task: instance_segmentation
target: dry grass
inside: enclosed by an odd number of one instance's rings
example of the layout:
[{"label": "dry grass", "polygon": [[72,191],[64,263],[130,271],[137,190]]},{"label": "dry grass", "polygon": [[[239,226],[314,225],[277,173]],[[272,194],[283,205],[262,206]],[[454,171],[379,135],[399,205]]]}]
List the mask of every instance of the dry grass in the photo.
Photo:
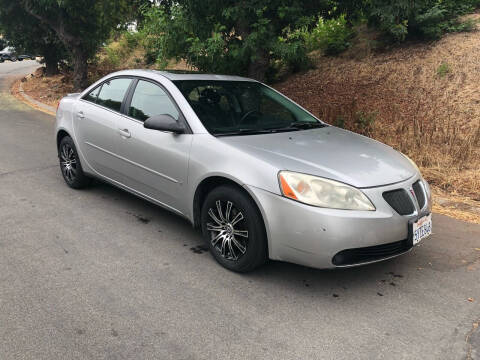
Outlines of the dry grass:
[{"label": "dry grass", "polygon": [[26,78],[22,85],[25,92],[33,98],[45,104],[55,107],[57,106],[59,100],[68,93],[74,92],[70,77],[63,74],[47,77],[43,76],[43,69],[41,68],[34,73]]},{"label": "dry grass", "polygon": [[[458,218],[480,223],[480,119],[480,63],[477,56],[480,45],[480,31],[469,33],[451,34],[436,43],[412,45],[373,55],[368,51],[354,49],[341,58],[328,58],[320,56],[315,57],[316,68],[305,73],[293,76],[275,87],[326,121],[365,134],[388,144],[410,156],[421,168],[424,175],[432,185],[435,194],[445,197],[454,196],[448,206],[436,203],[435,210],[450,214],[456,206],[459,210]],[[359,60],[358,53],[364,53],[365,57]]]}]

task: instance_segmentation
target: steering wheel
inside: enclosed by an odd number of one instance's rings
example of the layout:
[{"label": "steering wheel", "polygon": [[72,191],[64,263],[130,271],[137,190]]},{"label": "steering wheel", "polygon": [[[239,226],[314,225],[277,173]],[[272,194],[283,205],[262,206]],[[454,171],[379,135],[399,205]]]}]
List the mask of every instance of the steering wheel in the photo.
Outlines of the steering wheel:
[{"label": "steering wheel", "polygon": [[243,124],[244,123],[246,119],[255,114],[259,115],[263,115],[262,114],[260,111],[256,110],[253,110],[249,111],[243,115],[239,122],[239,124]]}]

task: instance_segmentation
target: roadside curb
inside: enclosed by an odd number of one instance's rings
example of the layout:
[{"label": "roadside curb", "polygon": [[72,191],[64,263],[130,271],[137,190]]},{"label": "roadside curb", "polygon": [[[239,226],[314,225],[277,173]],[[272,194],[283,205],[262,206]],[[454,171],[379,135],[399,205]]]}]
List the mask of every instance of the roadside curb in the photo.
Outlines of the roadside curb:
[{"label": "roadside curb", "polygon": [[23,102],[35,109],[47,113],[47,114],[55,116],[56,114],[56,109],[53,107],[40,102],[34,99],[24,92],[23,86],[22,82],[24,78],[22,78],[19,83],[18,94],[22,97],[24,101]]},{"label": "roadside curb", "polygon": [[10,84],[9,89],[10,94],[18,100],[34,109],[42,112],[49,115],[55,116],[57,112],[54,106],[48,105],[36,100],[26,93],[23,87],[23,83],[29,75],[20,77],[15,80]]}]

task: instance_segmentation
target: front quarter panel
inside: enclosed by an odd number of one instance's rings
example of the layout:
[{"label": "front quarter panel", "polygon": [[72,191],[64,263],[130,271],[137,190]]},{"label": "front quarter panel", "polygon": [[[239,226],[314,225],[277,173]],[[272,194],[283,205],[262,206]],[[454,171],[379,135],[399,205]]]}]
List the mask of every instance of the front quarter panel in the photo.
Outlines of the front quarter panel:
[{"label": "front quarter panel", "polygon": [[217,138],[209,134],[196,134],[193,140],[189,166],[189,192],[190,210],[189,217],[193,222],[193,201],[195,192],[199,184],[207,178],[217,176],[227,178],[242,186],[247,185],[263,189],[276,194],[280,194],[277,176],[279,169],[275,166],[252,156],[235,148],[223,142]]}]

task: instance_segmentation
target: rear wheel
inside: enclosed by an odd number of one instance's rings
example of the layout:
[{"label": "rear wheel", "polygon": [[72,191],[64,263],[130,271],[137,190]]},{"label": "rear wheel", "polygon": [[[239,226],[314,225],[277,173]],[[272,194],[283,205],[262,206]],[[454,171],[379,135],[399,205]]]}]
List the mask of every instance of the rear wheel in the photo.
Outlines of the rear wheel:
[{"label": "rear wheel", "polygon": [[58,153],[61,171],[64,179],[68,186],[75,189],[80,189],[85,187],[91,184],[92,179],[85,175],[83,171],[77,151],[74,142],[70,136],[65,136],[61,141],[59,146]]},{"label": "rear wheel", "polygon": [[237,272],[248,272],[265,263],[267,255],[267,244],[264,226],[260,212],[250,197],[236,187],[227,185],[216,188],[209,193],[202,207],[201,219],[203,236],[208,243],[211,253],[218,262],[227,269]]}]

